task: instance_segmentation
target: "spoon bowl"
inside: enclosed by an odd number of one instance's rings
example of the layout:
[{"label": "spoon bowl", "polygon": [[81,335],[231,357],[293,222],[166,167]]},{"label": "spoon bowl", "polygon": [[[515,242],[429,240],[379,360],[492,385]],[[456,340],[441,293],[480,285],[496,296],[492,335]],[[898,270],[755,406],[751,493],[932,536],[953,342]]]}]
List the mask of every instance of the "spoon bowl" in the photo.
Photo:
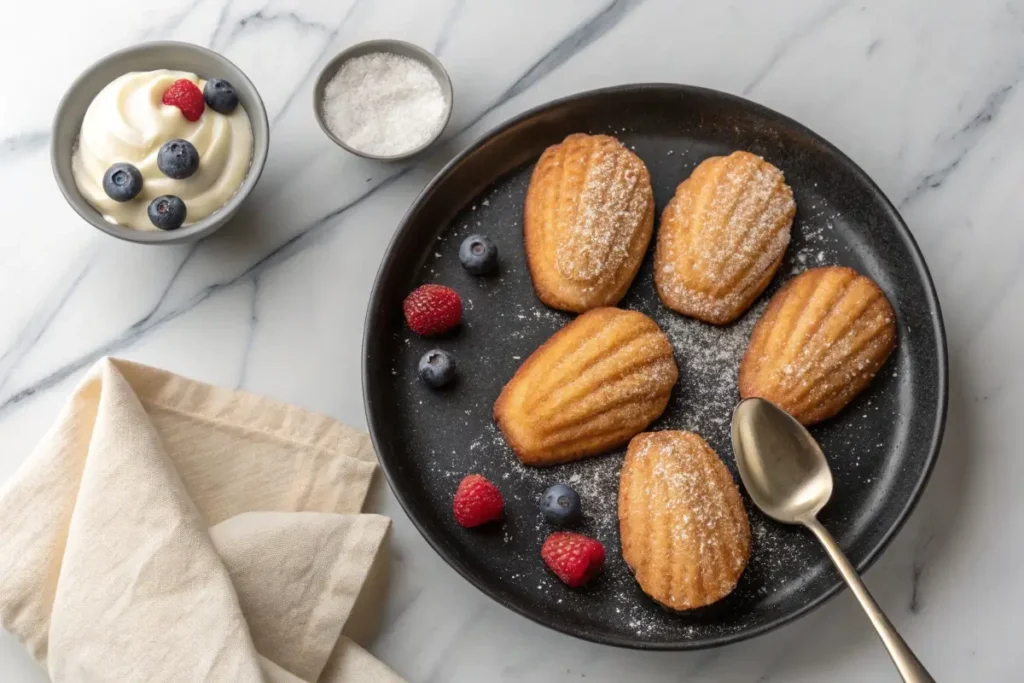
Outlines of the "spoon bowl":
[{"label": "spoon bowl", "polygon": [[793,417],[767,400],[759,398],[750,398],[740,402],[733,413],[732,436],[735,456],[742,481],[752,499],[761,510],[777,521],[796,525],[816,516],[832,496],[833,480],[826,458],[820,447],[807,430]]},{"label": "spoon bowl", "polygon": [[766,514],[779,522],[804,525],[818,538],[843,578],[862,606],[904,680],[909,683],[936,683],[874,600],[855,569],[833,537],[817,519],[817,514],[827,503],[833,491],[833,479],[826,459],[820,447],[805,427],[782,409],[761,397],[742,400],[734,411],[732,425],[733,449],[742,482],[755,504]]}]

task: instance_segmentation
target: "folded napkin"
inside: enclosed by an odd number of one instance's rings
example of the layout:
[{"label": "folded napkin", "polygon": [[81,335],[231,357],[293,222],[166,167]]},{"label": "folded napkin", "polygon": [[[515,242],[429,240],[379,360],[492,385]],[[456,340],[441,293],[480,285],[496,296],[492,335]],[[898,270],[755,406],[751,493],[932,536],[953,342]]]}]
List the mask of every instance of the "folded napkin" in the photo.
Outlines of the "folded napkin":
[{"label": "folded napkin", "polygon": [[360,512],[377,462],[367,436],[330,419],[260,397],[214,387],[126,361],[105,359],[93,367],[24,466],[0,491],[0,626],[17,635],[57,683],[146,682],[390,683],[402,680],[348,637],[361,623],[370,598],[361,594],[389,528],[388,518]]}]

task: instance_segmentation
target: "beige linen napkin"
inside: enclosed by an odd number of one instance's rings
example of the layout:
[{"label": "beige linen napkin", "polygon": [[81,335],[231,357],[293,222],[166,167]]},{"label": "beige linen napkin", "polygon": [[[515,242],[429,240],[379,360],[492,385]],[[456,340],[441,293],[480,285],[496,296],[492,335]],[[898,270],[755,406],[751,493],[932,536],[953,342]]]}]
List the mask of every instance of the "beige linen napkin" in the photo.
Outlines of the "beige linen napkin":
[{"label": "beige linen napkin", "polygon": [[264,398],[210,386],[127,361],[104,359],[93,367],[21,470],[0,491],[0,625],[17,635],[57,683],[146,682],[390,683],[402,680],[345,635],[360,624],[348,622],[389,527],[388,518],[360,513],[376,463],[367,436],[332,420]]}]

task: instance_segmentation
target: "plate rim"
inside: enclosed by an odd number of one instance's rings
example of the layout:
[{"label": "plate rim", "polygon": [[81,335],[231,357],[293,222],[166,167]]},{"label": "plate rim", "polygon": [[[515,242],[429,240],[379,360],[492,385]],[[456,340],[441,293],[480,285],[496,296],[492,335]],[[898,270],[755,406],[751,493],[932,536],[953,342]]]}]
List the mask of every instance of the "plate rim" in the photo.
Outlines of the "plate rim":
[{"label": "plate rim", "polygon": [[846,586],[839,578],[826,590],[796,610],[754,627],[695,641],[669,641],[651,642],[591,633],[586,629],[566,630],[544,620],[541,615],[504,599],[452,560],[441,542],[431,536],[396,482],[400,475],[395,466],[380,456],[382,440],[375,429],[368,360],[384,287],[383,282],[393,266],[397,245],[411,229],[410,220],[453,169],[491,140],[512,128],[551,109],[594,97],[660,90],[674,93],[715,97],[794,127],[825,147],[848,167],[881,202],[894,219],[897,235],[909,248],[913,268],[924,285],[927,308],[930,312],[937,353],[937,415],[925,464],[904,506],[896,515],[896,520],[856,566],[860,575],[873,565],[903,528],[926,489],[941,450],[948,412],[948,352],[946,332],[937,290],[921,249],[899,211],[873,179],[851,158],[828,140],[792,118],[763,105],[733,94],[705,87],[665,82],[649,82],[618,85],[582,91],[548,101],[515,115],[486,131],[444,165],[421,190],[403,215],[385,250],[370,292],[365,316],[361,352],[361,372],[364,412],[371,441],[390,488],[409,519],[428,545],[453,569],[469,583],[500,605],[544,627],[585,641],[627,649],[647,651],[691,651],[715,648],[761,636],[806,616],[836,596]]}]

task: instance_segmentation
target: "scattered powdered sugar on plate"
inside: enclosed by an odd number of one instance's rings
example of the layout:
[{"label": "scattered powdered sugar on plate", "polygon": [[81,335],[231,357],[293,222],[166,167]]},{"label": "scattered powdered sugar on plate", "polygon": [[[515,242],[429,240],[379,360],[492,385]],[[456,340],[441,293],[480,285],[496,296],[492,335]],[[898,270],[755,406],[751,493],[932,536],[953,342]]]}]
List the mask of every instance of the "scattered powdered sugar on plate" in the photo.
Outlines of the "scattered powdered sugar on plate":
[{"label": "scattered powdered sugar on plate", "polygon": [[807,269],[827,265],[834,263],[834,254],[823,243],[827,233],[833,229],[833,225],[831,221],[825,223],[806,228],[801,235],[803,244],[792,251],[792,256],[790,260],[791,266],[788,271],[783,272],[786,278],[794,276]]},{"label": "scattered powdered sugar on plate", "polygon": [[697,432],[707,439],[712,434],[717,434],[727,427],[731,419],[731,410],[739,398],[737,384],[739,365],[754,326],[767,304],[766,299],[761,299],[737,322],[727,327],[718,327],[671,313],[658,316],[658,321],[673,345],[680,370],[680,380],[677,390],[676,402],[684,404],[678,423],[672,427]]}]

